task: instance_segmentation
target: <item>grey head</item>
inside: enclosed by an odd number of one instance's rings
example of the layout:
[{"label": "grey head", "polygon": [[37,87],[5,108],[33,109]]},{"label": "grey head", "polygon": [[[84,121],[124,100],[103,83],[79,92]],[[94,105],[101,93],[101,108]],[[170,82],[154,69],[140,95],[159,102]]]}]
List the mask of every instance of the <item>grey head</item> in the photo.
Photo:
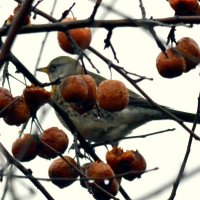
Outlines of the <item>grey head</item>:
[{"label": "grey head", "polygon": [[80,74],[82,73],[83,69],[79,62],[76,60],[70,57],[66,56],[61,56],[57,57],[50,62],[46,68],[46,71],[49,76],[50,81],[53,81],[59,78],[63,78],[71,75]]}]

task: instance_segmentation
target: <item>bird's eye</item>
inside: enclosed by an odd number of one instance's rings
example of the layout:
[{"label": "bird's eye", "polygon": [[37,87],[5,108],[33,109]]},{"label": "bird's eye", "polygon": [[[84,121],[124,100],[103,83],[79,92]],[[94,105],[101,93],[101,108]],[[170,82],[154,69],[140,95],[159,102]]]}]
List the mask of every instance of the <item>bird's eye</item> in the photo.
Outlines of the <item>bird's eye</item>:
[{"label": "bird's eye", "polygon": [[56,71],[56,65],[51,65],[49,69],[49,70],[51,73]]}]

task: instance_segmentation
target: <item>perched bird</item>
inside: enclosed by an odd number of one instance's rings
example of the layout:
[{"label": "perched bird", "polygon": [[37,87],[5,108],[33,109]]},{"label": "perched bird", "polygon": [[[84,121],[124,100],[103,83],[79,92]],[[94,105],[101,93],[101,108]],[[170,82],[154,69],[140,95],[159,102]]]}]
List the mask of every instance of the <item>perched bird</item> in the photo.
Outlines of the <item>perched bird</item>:
[{"label": "perched bird", "polygon": [[[97,142],[112,141],[124,137],[129,134],[136,128],[150,121],[155,120],[159,120],[172,119],[168,115],[149,103],[148,101],[132,91],[129,90],[129,103],[127,107],[121,111],[117,112],[109,112],[104,110],[95,108],[85,113],[81,114],[77,112],[71,107],[69,103],[65,102],[60,94],[59,85],[53,85],[53,90],[52,99],[56,102],[66,111],[73,122],[84,138],[90,141]],[[38,71],[46,72],[48,74],[50,81],[54,81],[59,78],[64,78],[68,76],[78,74],[82,74],[84,70],[82,66],[74,59],[67,56],[61,56],[54,59],[49,63],[47,67],[43,68],[39,68]],[[195,114],[174,110],[168,107],[162,106],[181,120],[185,122],[194,122]],[[87,72],[96,80],[97,85],[105,79],[99,75],[91,72]],[[64,126],[68,128],[58,113],[56,113],[59,119]]]}]

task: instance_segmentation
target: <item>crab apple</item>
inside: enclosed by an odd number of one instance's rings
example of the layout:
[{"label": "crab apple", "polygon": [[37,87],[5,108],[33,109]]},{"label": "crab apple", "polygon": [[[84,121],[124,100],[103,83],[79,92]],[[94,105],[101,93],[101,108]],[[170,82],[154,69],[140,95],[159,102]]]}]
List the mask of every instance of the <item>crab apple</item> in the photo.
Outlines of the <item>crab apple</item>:
[{"label": "crab apple", "polygon": [[96,94],[97,86],[95,81],[93,77],[89,75],[85,74],[83,75],[76,75],[78,76],[86,83],[88,91],[87,95],[84,99],[80,99],[80,101],[76,103],[71,103],[70,105],[72,108],[74,110],[80,114],[82,114],[89,111],[89,110],[93,109],[96,104]]},{"label": "crab apple", "polygon": [[111,167],[114,171],[116,173],[120,173],[119,171],[119,167],[122,155],[124,154],[124,152],[122,148],[116,146],[114,147],[113,148],[113,149],[107,152],[106,155],[106,160],[107,162]]},{"label": "crab apple", "polygon": [[9,125],[14,125],[18,126],[22,124],[27,122],[31,116],[29,107],[28,106],[25,101],[23,96],[19,96],[15,97],[10,105],[6,110],[6,112],[4,116],[3,117],[4,121]]},{"label": "crab apple", "polygon": [[95,161],[85,166],[85,173],[87,177],[87,178],[92,179],[88,181],[88,184],[91,188],[93,192],[95,199],[110,199],[110,197],[109,195],[105,193],[94,184],[95,183],[108,192],[114,196],[118,193],[119,187],[119,183],[117,179],[115,178],[115,174],[111,167],[108,164],[101,161]]},{"label": "crab apple", "polygon": [[64,100],[68,102],[77,103],[81,102],[85,100],[88,94],[88,89],[87,85],[83,79],[78,75],[72,75],[64,79],[60,85],[60,91],[62,96]]},{"label": "crab apple", "polygon": [[[68,31],[71,37],[76,43],[78,46],[79,47],[83,50],[89,47],[90,44],[92,39],[92,36],[90,28],[84,27],[86,28],[80,28],[72,29]],[[58,32],[57,35],[58,43],[62,50],[63,50],[68,53],[74,54],[75,53],[73,45],[70,40],[64,32]],[[76,18],[66,18],[61,21],[63,22],[69,22],[76,21]]]},{"label": "crab apple", "polygon": [[115,80],[106,80],[101,82],[97,89],[97,100],[99,104],[99,106],[103,109],[111,112],[120,111],[124,109],[128,104],[129,100],[129,95],[128,90],[125,85],[121,81]]},{"label": "crab apple", "polygon": [[[60,153],[64,153],[68,146],[69,140],[67,135],[63,130],[59,129],[56,127],[52,127],[45,130],[40,137],[41,143],[40,149],[38,153],[39,156],[48,159],[55,158],[58,154],[56,153],[58,152]],[[54,151],[58,151],[56,152]]]},{"label": "crab apple", "polygon": [[13,100],[14,99],[11,93],[8,89],[1,87],[0,88],[0,110],[4,108],[10,104]]},{"label": "crab apple", "polygon": [[176,48],[168,48],[164,53],[162,52],[159,54],[156,60],[156,66],[159,73],[162,77],[169,78],[173,78],[181,75],[186,69],[186,62],[183,56],[182,56],[177,52]]},{"label": "crab apple", "polygon": [[88,89],[88,93],[86,98],[83,102],[83,104],[94,104],[96,100],[96,94],[97,86],[95,81],[93,77],[89,75],[85,74],[86,75],[79,75],[84,81],[87,85]]},{"label": "crab apple", "polygon": [[38,87],[34,85],[29,85],[31,86],[26,86],[26,87],[23,92],[24,98],[26,102],[30,109],[31,113],[35,113],[41,106],[50,101],[51,97],[51,93],[45,90],[44,88]]},{"label": "crab apple", "polygon": [[23,137],[16,139],[16,140],[12,145],[12,153],[15,158],[22,162],[24,162],[29,161],[33,159],[37,156],[39,148],[39,142],[38,137],[37,135],[27,134],[29,133],[25,134],[24,133]]},{"label": "crab apple", "polygon": [[140,178],[141,174],[146,170],[146,162],[144,158],[136,149],[136,151],[130,150],[126,150],[128,151],[124,152],[122,156],[121,156],[119,168],[121,168],[118,170],[122,173],[128,173],[123,176],[124,179],[131,181],[136,178]]},{"label": "crab apple", "polygon": [[175,14],[178,15],[194,15],[198,7],[198,5],[199,5],[197,0],[168,0],[171,7],[175,10]]},{"label": "crab apple", "polygon": [[[19,11],[19,10],[21,6],[21,4],[18,4],[14,9],[13,11],[14,15],[10,15],[8,19],[6,21],[6,25],[10,25],[13,21],[15,17]],[[28,14],[24,19],[23,25],[29,25],[31,22],[30,17]]]},{"label": "crab apple", "polygon": [[68,186],[72,184],[77,178],[79,174],[76,168],[78,168],[78,166],[75,160],[72,158],[68,156],[64,156],[64,160],[63,158],[58,158],[53,161],[49,167],[48,172],[50,178],[52,182],[52,183],[61,188],[67,187]]},{"label": "crab apple", "polygon": [[185,72],[191,71],[190,70],[195,68],[200,62],[200,49],[198,44],[191,38],[187,37],[182,37],[177,43],[176,47],[178,51],[184,58],[186,62],[186,67]]}]

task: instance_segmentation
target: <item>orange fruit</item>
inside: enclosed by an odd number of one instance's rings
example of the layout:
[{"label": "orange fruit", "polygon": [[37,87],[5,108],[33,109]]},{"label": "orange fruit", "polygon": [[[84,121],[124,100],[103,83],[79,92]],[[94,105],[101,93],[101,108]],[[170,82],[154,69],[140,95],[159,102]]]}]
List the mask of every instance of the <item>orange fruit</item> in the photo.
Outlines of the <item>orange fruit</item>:
[{"label": "orange fruit", "polygon": [[198,7],[198,1],[196,0],[168,0],[171,7],[175,10],[175,14],[178,15],[194,15],[196,11],[196,10]]},{"label": "orange fruit", "polygon": [[0,88],[0,110],[4,108],[10,104],[13,100],[14,99],[11,93],[8,89],[1,87]]},{"label": "orange fruit", "polygon": [[102,81],[97,89],[97,100],[98,102],[100,107],[105,110],[112,112],[119,111],[123,109],[128,105],[129,99],[129,95],[128,90],[125,85],[121,81],[115,80],[104,80],[106,81]]},{"label": "orange fruit", "polygon": [[[69,33],[79,47],[83,50],[89,47],[90,43],[91,43],[92,37],[90,28],[84,27],[86,28],[78,28],[69,30]],[[58,32],[57,35],[58,43],[62,50],[63,50],[68,53],[74,54],[75,53],[69,39],[68,38],[64,32]],[[61,21],[63,22],[67,22],[76,21],[76,18],[66,18]]]},{"label": "orange fruit", "polygon": [[68,102],[79,103],[85,100],[88,94],[88,87],[84,80],[82,79],[80,75],[73,75],[66,78],[61,82],[60,87],[60,91],[62,96],[64,100]]},{"label": "orange fruit", "polygon": [[86,98],[84,99],[83,104],[94,104],[96,100],[96,90],[97,88],[96,83],[93,77],[89,75],[85,74],[86,75],[80,75],[80,76],[84,81],[87,85],[88,89],[88,93]]},{"label": "orange fruit", "polygon": [[35,113],[40,107],[46,103],[48,103],[51,97],[51,93],[47,91],[43,88],[38,87],[34,85],[31,85],[26,87],[23,92],[24,98],[26,102],[30,109],[31,113]]},{"label": "orange fruit", "polygon": [[106,155],[106,160],[107,162],[111,167],[114,171],[116,173],[120,173],[119,165],[120,165],[121,158],[124,153],[123,149],[119,147],[113,147],[113,149],[107,152]]},{"label": "orange fruit", "polygon": [[125,173],[128,172],[127,174],[122,177],[125,178],[125,179],[131,181],[136,178],[139,178],[141,175],[146,169],[146,162],[144,158],[137,150],[135,151],[131,150],[127,150],[121,157],[119,168],[120,168],[121,173]]},{"label": "orange fruit", "polygon": [[113,149],[107,152],[106,156],[106,160],[107,162],[111,167],[115,173],[116,174],[124,174],[123,177],[124,178],[131,181],[132,180],[136,178],[141,176],[141,174],[145,171],[146,167],[146,162],[144,158],[138,151],[128,150],[125,152],[119,147],[113,147]]},{"label": "orange fruit", "polygon": [[176,47],[178,51],[185,59],[186,63],[186,67],[185,72],[191,71],[190,70],[195,68],[200,62],[200,49],[197,43],[191,38],[187,37],[182,37],[177,43]]},{"label": "orange fruit", "polygon": [[175,48],[170,48],[166,50],[165,53],[161,52],[158,56],[156,60],[156,66],[159,73],[162,77],[169,78],[173,78],[181,75],[186,69],[186,62],[184,58],[179,54]]},{"label": "orange fruit", "polygon": [[88,91],[87,95],[84,99],[80,99],[80,101],[76,103],[71,103],[70,105],[74,110],[80,114],[82,114],[89,111],[90,110],[95,107],[96,101],[96,92],[97,88],[96,83],[92,76],[85,74],[83,75],[78,75],[78,77],[80,77],[86,83]]},{"label": "orange fruit", "polygon": [[[9,25],[13,22],[14,18],[18,12],[21,6],[21,4],[18,4],[16,8],[15,6],[15,9],[13,11],[14,15],[10,15],[6,21],[6,25]],[[24,19],[23,25],[29,25],[31,23],[30,18],[30,17],[28,14]]]},{"label": "orange fruit", "polygon": [[24,134],[22,138],[18,138],[14,143],[13,141],[12,148],[12,153],[15,158],[22,162],[30,161],[30,160],[34,159],[37,155],[39,148],[39,141],[36,135],[26,134]]},{"label": "orange fruit", "polygon": [[65,159],[59,158],[55,159],[51,164],[48,170],[48,173],[51,180],[53,184],[57,185],[58,187],[63,188],[68,186],[72,184],[77,178],[79,174],[75,168],[73,167],[74,165],[77,169],[78,167],[78,166],[75,160],[72,158],[68,156],[64,156],[64,157],[67,161],[63,160]]},{"label": "orange fruit", "polygon": [[13,99],[13,103],[7,108],[4,116],[3,117],[4,121],[9,125],[14,125],[18,126],[22,124],[27,122],[29,119],[31,115],[30,114],[30,110],[28,106],[25,101],[23,96],[18,96]]},{"label": "orange fruit", "polygon": [[108,198],[109,199],[107,194],[105,193],[96,186],[95,186],[94,182],[105,190],[110,193],[114,196],[118,193],[119,187],[119,183],[115,177],[115,174],[111,167],[106,163],[99,161],[95,161],[85,166],[85,173],[90,180],[89,179],[88,184],[91,188],[95,199],[104,199]]},{"label": "orange fruit", "polygon": [[69,141],[67,134],[62,130],[57,128],[58,127],[53,127],[46,129],[40,137],[40,139],[42,142],[40,149],[38,153],[39,156],[48,159],[55,158],[58,154],[54,151],[51,148],[55,149],[57,152],[62,153],[67,149]]}]

